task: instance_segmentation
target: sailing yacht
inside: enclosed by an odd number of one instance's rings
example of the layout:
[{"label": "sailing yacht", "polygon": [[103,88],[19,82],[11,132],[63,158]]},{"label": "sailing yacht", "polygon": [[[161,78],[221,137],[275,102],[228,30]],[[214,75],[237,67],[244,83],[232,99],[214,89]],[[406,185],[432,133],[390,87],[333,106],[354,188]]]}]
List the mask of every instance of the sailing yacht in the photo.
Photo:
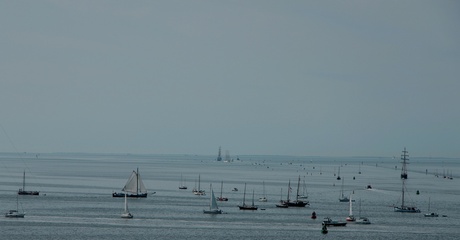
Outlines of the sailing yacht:
[{"label": "sailing yacht", "polygon": [[259,198],[259,202],[267,202],[266,194],[265,189],[265,185],[263,181],[263,197],[261,197]]},{"label": "sailing yacht", "polygon": [[183,190],[187,189],[187,186],[185,184],[185,178],[184,180],[181,173],[181,178],[179,186],[179,189]]},{"label": "sailing yacht", "polygon": [[282,189],[281,187],[281,191],[279,204],[276,204],[276,207],[281,208],[286,208],[290,207],[285,203],[286,202],[282,200]]},{"label": "sailing yacht", "polygon": [[127,195],[125,194],[124,212],[121,214],[121,218],[133,218],[133,215],[129,212],[128,207],[127,199]]},{"label": "sailing yacht", "polygon": [[206,195],[205,192],[205,190],[201,190],[200,187],[200,176],[199,174],[198,183],[198,188],[199,189],[195,188],[191,191],[196,195],[200,196],[202,195]]},{"label": "sailing yacht", "polygon": [[127,182],[123,188],[123,190],[122,188],[123,193],[118,193],[116,192],[112,193],[113,198],[114,197],[125,197],[126,194],[128,196],[126,197],[141,198],[146,198],[147,196],[147,190],[140,176],[138,168],[137,171],[133,171]]},{"label": "sailing yacht", "polygon": [[438,217],[439,215],[439,214],[434,212],[430,212],[430,208],[431,204],[430,197],[429,200],[428,211],[429,213],[423,215],[426,217]]},{"label": "sailing yacht", "polygon": [[5,215],[5,217],[10,218],[24,218],[25,214],[24,212],[19,212],[18,204],[19,206],[18,199],[18,194],[17,196],[17,202],[16,206],[17,205],[15,210],[9,210]]},{"label": "sailing yacht", "polygon": [[306,186],[305,179],[303,179],[303,184],[302,188],[303,188],[302,194],[298,196],[300,200],[301,199],[308,199],[308,196]]},{"label": "sailing yacht", "polygon": [[357,221],[355,220],[357,219],[353,216],[352,207],[352,194],[350,194],[349,203],[349,215],[346,219],[346,221],[351,222]]},{"label": "sailing yacht", "polygon": [[356,219],[355,223],[358,224],[371,224],[370,220],[366,217],[362,217],[361,214],[361,200],[360,198],[359,205],[359,215],[358,219]]},{"label": "sailing yacht", "polygon": [[211,197],[210,198],[209,210],[203,210],[203,213],[208,214],[222,214],[222,210],[219,209],[217,205],[216,198],[215,199],[214,193],[212,189],[212,184],[210,184]]},{"label": "sailing yacht", "polygon": [[407,152],[405,147],[401,156],[402,164],[402,171],[401,175],[402,183],[402,201],[401,206],[394,206],[394,211],[396,212],[415,213],[420,213],[420,211],[418,208],[411,206],[406,206],[405,203],[405,181],[407,180],[408,176],[407,171],[407,167],[406,167],[409,155],[408,154],[408,150]]},{"label": "sailing yacht", "polygon": [[223,192],[223,181],[221,181],[221,190],[220,197],[217,197],[216,200],[221,201],[228,201],[228,198],[222,196]]},{"label": "sailing yacht", "polygon": [[23,173],[23,186],[22,188],[18,190],[18,195],[39,195],[39,192],[37,191],[26,191],[25,188],[25,170]]},{"label": "sailing yacht", "polygon": [[240,205],[238,205],[239,209],[242,210],[257,210],[258,208],[258,207],[254,205],[254,192],[253,190],[252,205],[246,205],[245,201],[246,189],[246,183],[245,183],[243,199],[243,203]]},{"label": "sailing yacht", "polygon": [[[340,196],[339,197],[339,201],[342,202],[349,202],[350,200],[349,198],[344,195],[344,179],[342,179],[341,192]],[[352,200],[353,202],[355,201],[353,200]]]},{"label": "sailing yacht", "polygon": [[287,199],[284,203],[290,207],[304,207],[307,205],[309,205],[309,203],[310,202],[306,201],[305,202],[298,199],[299,197],[300,178],[300,175],[299,174],[297,190],[296,199],[295,201],[290,201],[289,195],[290,195],[289,193],[291,189],[290,184],[290,179],[289,181],[288,188],[288,192]]}]

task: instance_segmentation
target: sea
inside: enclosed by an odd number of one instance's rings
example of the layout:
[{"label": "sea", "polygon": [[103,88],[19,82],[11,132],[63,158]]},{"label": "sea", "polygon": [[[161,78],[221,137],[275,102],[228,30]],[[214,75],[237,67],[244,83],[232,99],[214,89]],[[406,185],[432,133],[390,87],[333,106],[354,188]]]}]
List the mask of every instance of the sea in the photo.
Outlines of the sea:
[{"label": "sea", "polygon": [[[410,158],[405,193],[406,204],[418,207],[422,213],[399,213],[393,211],[393,206],[400,206],[402,197],[401,161],[399,157],[330,157],[308,156],[235,156],[229,161],[216,161],[216,156],[185,154],[101,154],[67,153],[0,153],[0,211],[6,212],[17,207],[26,213],[24,218],[13,219],[0,216],[0,239],[10,240],[21,239],[47,240],[54,239],[190,239],[342,239],[444,239],[460,239],[460,159],[448,158]],[[120,192],[133,171],[138,170],[149,194],[147,198],[128,198],[129,211],[134,215],[134,219],[122,219],[120,215],[124,208],[124,198],[112,198],[112,192]],[[351,196],[355,201],[352,206],[353,215],[367,217],[372,223],[368,225],[348,224],[344,227],[329,227],[327,235],[321,233],[321,221],[326,217],[342,222],[349,215],[350,203],[338,201],[342,190],[346,196]],[[292,200],[298,193],[308,195],[309,207],[276,208],[276,204],[289,193]],[[228,201],[217,203],[224,213],[219,215],[203,214],[203,210],[209,208],[211,186],[216,196],[228,197]],[[25,190],[40,191],[40,196],[17,196],[17,190],[22,187],[25,172]],[[239,210],[238,205],[245,199],[246,203],[252,203],[253,193],[258,210],[254,211]],[[195,196],[191,189],[199,187],[207,192],[206,196]],[[438,218],[423,217],[428,211],[440,213]],[[265,193],[268,202],[257,201]],[[180,190],[181,180],[189,189]],[[318,219],[311,219],[312,212],[316,212]],[[337,180],[337,174],[344,180]]]}]

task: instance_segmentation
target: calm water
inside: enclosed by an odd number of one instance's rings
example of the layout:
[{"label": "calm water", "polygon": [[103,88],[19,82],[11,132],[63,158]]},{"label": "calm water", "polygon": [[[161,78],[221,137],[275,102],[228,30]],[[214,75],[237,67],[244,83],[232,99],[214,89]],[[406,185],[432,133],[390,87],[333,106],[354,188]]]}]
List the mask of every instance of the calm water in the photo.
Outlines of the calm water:
[{"label": "calm water", "polygon": [[[16,207],[16,190],[22,186],[22,172],[26,171],[26,190],[40,190],[40,196],[19,196],[20,208],[26,212],[25,219],[14,219],[0,218],[1,239],[112,239],[116,238],[131,239],[303,239],[458,239],[460,231],[460,189],[459,185],[460,159],[446,159],[410,158],[407,201],[421,209],[423,213],[394,213],[391,205],[400,203],[401,194],[400,167],[399,159],[387,158],[344,158],[271,156],[243,156],[231,163],[215,162],[213,156],[176,155],[42,154],[2,154],[0,156],[0,210],[5,212]],[[349,205],[338,201],[342,182],[335,179],[340,166],[340,175],[344,180],[344,190],[347,195],[354,191],[354,215],[358,215],[358,203],[361,199],[361,215],[371,219],[372,225],[357,225],[350,223],[345,227],[330,227],[327,236],[320,233],[322,217],[344,220],[348,215]],[[132,171],[138,168],[150,195],[145,199],[129,199],[129,208],[135,219],[126,220],[119,217],[123,209],[124,198],[111,198],[111,192],[121,190]],[[295,195],[299,175],[304,180],[311,205],[306,208],[279,209],[274,206],[280,200],[281,188],[285,200],[289,179]],[[229,198],[229,202],[217,202],[226,215],[206,215],[201,212],[209,203],[209,186],[212,182],[216,196],[220,195],[221,180],[223,183],[223,196]],[[249,202],[254,189],[259,211],[239,211],[237,206],[242,200],[244,183],[247,183]],[[201,174],[201,188],[207,191],[208,196],[195,196],[191,192]],[[431,202],[431,210],[448,217],[426,218],[422,215],[428,211],[429,198]],[[257,202],[263,193],[262,181],[264,181],[268,203]],[[178,190],[181,173],[186,180],[187,190]],[[442,178],[442,172],[452,173],[454,180]],[[318,219],[310,219],[311,211],[316,211]],[[369,183],[374,189],[365,190]],[[238,192],[230,191],[236,187]]]}]

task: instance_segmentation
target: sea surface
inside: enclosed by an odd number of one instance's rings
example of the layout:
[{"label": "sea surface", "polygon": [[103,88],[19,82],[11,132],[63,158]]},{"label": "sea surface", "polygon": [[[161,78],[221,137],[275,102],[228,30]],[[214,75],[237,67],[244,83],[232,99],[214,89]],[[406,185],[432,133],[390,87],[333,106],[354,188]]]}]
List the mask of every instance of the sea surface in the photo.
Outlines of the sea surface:
[{"label": "sea surface", "polygon": [[[11,219],[0,216],[0,239],[10,240],[19,239],[101,239],[279,239],[444,239],[460,239],[460,159],[436,158],[409,158],[406,203],[419,207],[423,213],[395,213],[392,206],[401,204],[401,165],[399,157],[307,157],[285,156],[237,156],[230,162],[216,162],[216,156],[180,155],[90,154],[74,153],[0,153],[0,211],[6,212],[19,206],[19,210],[27,213],[24,219]],[[112,192],[121,190],[131,174],[137,167],[149,193],[148,199],[128,199],[130,212],[134,215],[133,219],[120,219],[124,206],[124,199],[111,197]],[[346,227],[329,227],[329,234],[321,235],[321,223],[324,216],[344,222],[349,212],[349,203],[338,202],[342,187],[341,180],[336,180],[339,168],[345,195],[354,194],[353,215],[368,217],[373,224],[363,225],[348,223]],[[289,180],[291,185],[290,195],[293,200],[297,193],[300,176],[299,194],[303,194],[304,183],[310,206],[303,208],[276,208],[274,204],[287,197]],[[222,196],[230,199],[226,202],[217,202],[225,214],[217,215],[203,214],[203,210],[209,207],[210,183],[216,196],[220,196],[222,183]],[[247,184],[246,203],[251,202],[253,190],[258,211],[242,211],[236,206],[242,202],[245,182]],[[23,171],[26,171],[26,190],[40,191],[40,196],[17,196],[16,191],[22,187]],[[198,185],[207,192],[207,196],[194,196],[191,190]],[[430,205],[431,210],[441,214],[438,218],[423,217]],[[258,202],[258,198],[263,196],[263,181],[268,202]],[[181,175],[187,186],[188,190],[179,190]],[[309,218],[314,210],[319,217],[315,220]],[[373,189],[365,189],[370,184]],[[234,187],[240,191],[231,191]]]}]

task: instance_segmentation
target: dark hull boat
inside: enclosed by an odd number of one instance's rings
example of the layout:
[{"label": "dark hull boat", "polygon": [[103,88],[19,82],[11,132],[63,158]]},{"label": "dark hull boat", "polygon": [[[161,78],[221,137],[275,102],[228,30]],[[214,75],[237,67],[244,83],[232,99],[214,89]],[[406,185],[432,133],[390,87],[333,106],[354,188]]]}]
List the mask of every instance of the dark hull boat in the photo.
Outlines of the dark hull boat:
[{"label": "dark hull boat", "polygon": [[145,198],[147,197],[147,193],[134,194],[124,193],[119,193],[116,192],[112,193],[112,196],[115,197],[125,197],[125,194],[127,197],[134,198]]},{"label": "dark hull boat", "polygon": [[402,171],[401,175],[402,183],[402,201],[401,206],[394,206],[394,210],[395,212],[412,213],[420,213],[421,211],[417,207],[405,205],[405,182],[408,177],[406,163],[407,165],[408,157],[408,150],[407,152],[405,147],[401,156],[402,164]]},{"label": "dark hull boat", "polygon": [[246,186],[246,182],[245,185],[243,199],[243,203],[240,205],[238,205],[239,209],[242,210],[257,210],[258,208],[258,207],[254,205],[254,190],[253,192],[252,205],[247,205],[245,202]]},{"label": "dark hull boat", "polygon": [[121,193],[115,192],[112,193],[112,197],[125,197],[136,198],[146,198],[148,194],[145,186],[140,176],[138,168],[137,171],[133,171],[130,177],[127,182],[123,188]]},{"label": "dark hull boat", "polygon": [[23,177],[23,188],[19,189],[18,191],[18,195],[39,195],[39,192],[37,191],[26,191],[25,188],[25,172],[24,170]]}]

